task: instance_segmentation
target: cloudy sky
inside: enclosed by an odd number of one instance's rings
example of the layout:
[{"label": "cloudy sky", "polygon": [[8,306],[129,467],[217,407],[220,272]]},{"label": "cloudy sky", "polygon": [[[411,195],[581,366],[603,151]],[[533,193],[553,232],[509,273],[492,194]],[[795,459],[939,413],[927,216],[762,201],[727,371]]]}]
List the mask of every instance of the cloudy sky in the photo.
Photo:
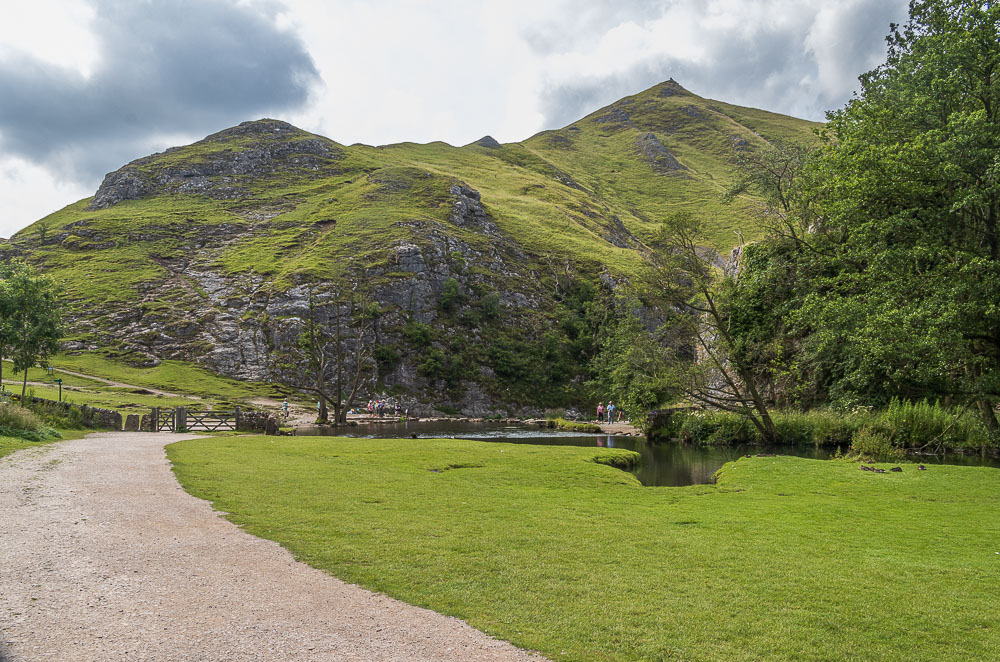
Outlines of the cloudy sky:
[{"label": "cloudy sky", "polygon": [[540,130],[563,126],[602,106],[672,77],[695,94],[819,121],[827,109],[840,107],[857,87],[857,75],[883,62],[888,23],[905,21],[907,0],[319,0],[35,0],[5,4],[0,30],[0,236],[8,236],[45,215],[94,192],[105,174],[134,159],[173,145],[185,144],[244,120],[275,116],[345,144],[443,140],[459,146],[489,133],[502,142],[521,140]]}]

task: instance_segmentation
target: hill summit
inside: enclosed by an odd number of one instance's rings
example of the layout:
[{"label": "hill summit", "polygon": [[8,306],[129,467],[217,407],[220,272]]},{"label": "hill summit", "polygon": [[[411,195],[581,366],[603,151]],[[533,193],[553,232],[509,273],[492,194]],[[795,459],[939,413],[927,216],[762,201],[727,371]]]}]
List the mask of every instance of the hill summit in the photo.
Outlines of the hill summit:
[{"label": "hill summit", "polygon": [[16,234],[3,249],[7,256],[25,255],[59,281],[72,301],[72,350],[102,351],[144,365],[168,358],[198,362],[226,376],[257,380],[276,379],[281,357],[296,341],[310,308],[324,320],[338,316],[344,293],[364,291],[378,305],[369,393],[392,393],[416,411],[435,407],[475,414],[526,411],[578,402],[593,351],[594,309],[621,282],[644,272],[661,218],[683,208],[712,220],[714,248],[728,250],[738,230],[752,237],[741,207],[721,204],[733,149],[776,139],[808,140],[815,123],[700,98],[671,80],[614,103],[560,129],[544,131],[522,142],[501,144],[489,136],[459,148],[442,143],[344,146],[272,118],[242,123],[189,145],[141,158],[108,175],[94,196],[64,208]]}]

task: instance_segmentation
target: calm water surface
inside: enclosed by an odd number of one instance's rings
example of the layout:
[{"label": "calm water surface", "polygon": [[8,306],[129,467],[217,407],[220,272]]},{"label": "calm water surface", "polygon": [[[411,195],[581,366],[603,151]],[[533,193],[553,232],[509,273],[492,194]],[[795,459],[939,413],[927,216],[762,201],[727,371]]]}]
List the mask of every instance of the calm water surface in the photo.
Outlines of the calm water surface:
[{"label": "calm water surface", "polygon": [[[409,422],[390,424],[382,424],[345,428],[299,428],[297,435],[322,435],[367,438],[406,438],[416,434],[418,438],[452,438],[499,442],[592,447],[614,447],[638,451],[642,458],[640,464],[631,471],[646,486],[677,486],[712,483],[714,473],[726,463],[747,454],[770,453],[818,459],[829,459],[833,450],[785,446],[773,447],[751,446],[738,446],[719,448],[698,447],[672,443],[648,444],[644,437],[629,437],[559,431],[536,426],[457,422]],[[922,457],[915,460],[928,464],[939,463],[1000,466],[1000,459],[993,457],[951,455],[946,457]]]}]

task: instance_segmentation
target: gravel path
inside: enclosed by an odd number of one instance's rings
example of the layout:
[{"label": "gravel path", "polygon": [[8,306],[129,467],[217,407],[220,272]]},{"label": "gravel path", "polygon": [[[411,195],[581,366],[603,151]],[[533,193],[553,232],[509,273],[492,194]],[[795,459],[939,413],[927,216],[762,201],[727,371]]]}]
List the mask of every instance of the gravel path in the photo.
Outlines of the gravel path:
[{"label": "gravel path", "polygon": [[296,561],[278,544],[248,535],[212,511],[210,505],[183,492],[174,478],[163,451],[163,444],[194,436],[163,433],[100,433],[81,439],[21,451],[0,460],[0,660],[13,662],[45,660],[73,661],[128,660],[184,661],[321,660],[541,660],[469,627],[464,622],[405,604],[347,584]]}]

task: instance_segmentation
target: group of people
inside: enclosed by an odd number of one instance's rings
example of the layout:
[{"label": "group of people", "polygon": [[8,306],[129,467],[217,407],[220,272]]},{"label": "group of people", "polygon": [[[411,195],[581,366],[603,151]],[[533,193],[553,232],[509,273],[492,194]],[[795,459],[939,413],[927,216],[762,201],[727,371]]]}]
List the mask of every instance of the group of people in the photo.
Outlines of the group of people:
[{"label": "group of people", "polygon": [[597,407],[597,421],[600,423],[607,423],[622,422],[623,413],[622,410],[616,407],[610,400],[606,406],[601,401]]},{"label": "group of people", "polygon": [[390,405],[392,408],[391,414],[396,417],[399,417],[400,413],[400,406],[398,402],[394,402],[391,406],[385,399],[378,399],[374,400],[369,400],[366,406],[366,410],[370,416],[376,416],[380,418],[386,415],[389,411]]}]

